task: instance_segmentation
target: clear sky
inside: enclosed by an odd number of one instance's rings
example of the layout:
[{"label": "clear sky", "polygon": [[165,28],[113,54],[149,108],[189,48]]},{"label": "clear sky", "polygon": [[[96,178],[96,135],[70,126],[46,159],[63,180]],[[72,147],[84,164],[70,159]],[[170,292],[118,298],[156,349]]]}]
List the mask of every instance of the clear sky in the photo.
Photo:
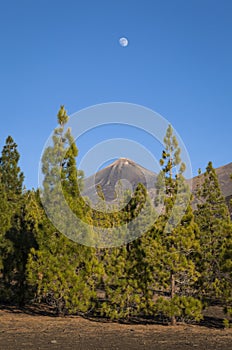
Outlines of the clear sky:
[{"label": "clear sky", "polygon": [[[0,69],[1,121],[0,134],[0,145],[3,145],[7,136],[12,135],[18,145],[21,156],[20,164],[25,174],[27,187],[37,187],[38,162],[45,142],[52,130],[56,125],[56,115],[60,105],[64,104],[69,114],[98,103],[117,101],[135,103],[152,109],[168,119],[181,136],[189,152],[194,173],[200,168],[204,169],[210,159],[216,168],[232,161],[232,13],[232,0],[226,0],[64,0],[1,0],[0,5],[1,20],[0,25],[1,62]],[[119,45],[119,39],[125,35],[129,40],[129,46],[124,48]],[[80,157],[85,147],[79,143]],[[100,143],[104,135],[97,134]]]}]

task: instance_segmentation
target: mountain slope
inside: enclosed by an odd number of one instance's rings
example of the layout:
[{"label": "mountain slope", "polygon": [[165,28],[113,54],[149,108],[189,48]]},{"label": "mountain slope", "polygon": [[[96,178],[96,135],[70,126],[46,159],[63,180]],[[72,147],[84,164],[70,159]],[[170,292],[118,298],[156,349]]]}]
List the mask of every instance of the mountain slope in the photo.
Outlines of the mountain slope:
[{"label": "mountain slope", "polygon": [[[158,175],[127,158],[120,158],[105,168],[93,175],[85,179],[85,183],[83,195],[88,196],[91,201],[95,202],[98,200],[97,187],[100,186],[107,201],[113,201],[117,196],[117,191],[129,189],[129,190],[134,191],[139,182],[140,183],[144,184],[149,191],[154,194],[154,186]],[[232,173],[232,162],[226,165],[215,169],[218,176],[219,182],[222,192],[225,197],[231,213],[232,215],[232,207],[230,204],[230,199],[232,199],[232,180],[229,178]],[[192,180],[192,190],[195,194],[198,185],[204,181],[204,173],[202,175],[194,177]]]},{"label": "mountain slope", "polygon": [[120,158],[113,163],[98,172],[94,175],[85,179],[84,187],[85,189],[83,194],[89,197],[92,201],[96,201],[96,187],[101,186],[104,196],[107,201],[111,201],[115,199],[117,190],[124,190],[128,189],[134,191],[139,182],[140,183],[144,184],[148,189],[153,188],[156,180],[157,175],[153,172],[141,166],[129,159],[125,158]]}]

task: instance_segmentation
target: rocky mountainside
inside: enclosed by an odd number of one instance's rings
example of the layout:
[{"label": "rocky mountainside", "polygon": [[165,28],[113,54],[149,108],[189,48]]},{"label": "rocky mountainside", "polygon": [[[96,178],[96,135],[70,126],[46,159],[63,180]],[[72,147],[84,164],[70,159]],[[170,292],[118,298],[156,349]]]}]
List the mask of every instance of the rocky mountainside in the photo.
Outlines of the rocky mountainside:
[{"label": "rocky mountainside", "polygon": [[97,197],[96,190],[100,186],[103,192],[104,196],[107,201],[113,201],[117,196],[117,191],[124,191],[128,189],[133,192],[138,184],[141,183],[145,185],[147,189],[153,188],[156,180],[157,175],[153,172],[143,167],[131,160],[126,158],[120,158],[105,168],[101,170],[95,174],[85,179],[84,187],[85,189],[83,194],[89,197],[92,201],[96,201]]},{"label": "rocky mountainside", "polygon": [[[157,174],[145,168],[131,160],[126,158],[120,158],[105,168],[93,175],[85,179],[85,183],[83,195],[88,196],[92,202],[96,202],[98,198],[97,189],[100,186],[107,201],[111,201],[117,198],[117,191],[123,191],[127,189],[134,191],[138,183],[143,183],[151,193],[155,183],[156,182]],[[224,195],[232,213],[232,207],[229,203],[232,198],[232,180],[229,178],[232,173],[232,163],[215,169],[217,174],[223,195]],[[195,192],[198,184],[203,182],[204,178],[203,174],[192,179],[192,185],[193,193]]]}]

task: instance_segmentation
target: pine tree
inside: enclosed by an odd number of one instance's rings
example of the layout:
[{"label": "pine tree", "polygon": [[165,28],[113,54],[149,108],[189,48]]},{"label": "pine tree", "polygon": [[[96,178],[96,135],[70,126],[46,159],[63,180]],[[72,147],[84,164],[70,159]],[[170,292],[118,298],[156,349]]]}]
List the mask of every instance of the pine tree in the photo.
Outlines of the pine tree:
[{"label": "pine tree", "polygon": [[5,232],[3,240],[4,242],[4,248],[2,252],[2,279],[4,286],[1,297],[11,302],[20,302],[24,299],[22,287],[25,279],[24,276],[25,272],[24,269],[27,259],[27,255],[25,252],[29,250],[28,241],[24,241],[25,237],[25,233],[23,227],[25,210],[26,204],[25,199],[25,195],[23,192],[23,184],[24,176],[20,169],[19,164],[20,155],[17,149],[17,145],[10,135],[6,140],[6,144],[3,148],[0,160],[0,179],[2,191],[5,193],[6,207],[9,211],[8,218],[10,221],[10,225]]},{"label": "pine tree", "polygon": [[223,298],[228,290],[225,286],[226,276],[223,270],[224,259],[228,251],[228,243],[231,239],[232,235],[232,229],[229,212],[224,198],[221,191],[216,173],[211,162],[209,162],[204,175],[204,181],[198,192],[197,197],[198,204],[195,213],[196,222],[197,222],[200,229],[200,254],[198,258],[198,268],[201,274],[201,278],[199,280],[199,293],[201,297],[213,300],[216,298]]},{"label": "pine tree", "polygon": [[232,234],[230,234],[230,235],[226,240],[223,254],[222,255],[222,271],[224,276],[223,281],[223,292],[224,312],[228,314],[231,318],[232,314]]},{"label": "pine tree", "polygon": [[[183,174],[185,166],[181,161],[180,155],[181,151],[176,138],[173,134],[172,126],[168,126],[166,135],[164,139],[165,149],[162,154],[161,164],[163,169],[158,179],[157,187],[158,205],[160,201],[164,204],[164,209],[153,229],[153,236],[156,242],[155,247],[157,256],[157,244],[159,248],[159,256],[157,257],[156,270],[157,275],[160,280],[160,292],[165,292],[170,298],[161,297],[157,299],[156,306],[156,313],[162,313],[170,317],[173,326],[176,322],[176,317],[192,317],[196,319],[201,319],[201,306],[200,302],[192,297],[193,292],[192,288],[199,275],[196,269],[193,259],[193,253],[199,249],[198,234],[198,228],[195,222],[190,203],[190,191],[184,179]],[[165,185],[163,190],[161,185],[162,181]]]},{"label": "pine tree", "polygon": [[18,196],[22,194],[24,177],[23,173],[22,173],[18,164],[20,157],[19,153],[17,149],[17,145],[11,136],[7,136],[6,143],[3,148],[1,157],[0,158],[0,179],[7,193],[8,200],[13,202],[17,202]]},{"label": "pine tree", "polygon": [[[76,168],[76,157],[78,152],[71,134],[71,130],[65,131],[65,125],[68,120],[67,113],[62,105],[58,113],[58,119],[59,127],[54,130],[53,143],[45,151],[42,160],[42,167],[44,178],[42,196],[42,202],[50,218],[55,219],[55,224],[59,226],[57,230],[45,215],[43,216],[37,235],[38,249],[32,249],[27,266],[28,282],[31,286],[35,288],[35,296],[36,300],[51,301],[58,314],[67,313],[86,312],[92,307],[96,298],[95,285],[98,281],[99,275],[98,271],[99,267],[97,259],[95,255],[95,250],[75,242],[83,235],[83,239],[86,243],[90,243],[89,238],[84,236],[88,233],[85,227],[81,232],[82,225],[75,227],[72,221],[72,215],[76,215],[79,219],[89,221],[88,212],[83,203],[80,196],[79,189],[80,175]],[[71,214],[62,208],[63,194],[69,206]],[[63,233],[64,231],[69,238],[66,237]],[[62,229],[60,233],[58,229]],[[72,236],[73,240],[69,239]]]},{"label": "pine tree", "polygon": [[31,249],[27,266],[27,280],[31,288],[35,290],[34,300],[38,302],[45,302],[54,307],[55,310],[58,315],[88,312],[94,305],[96,298],[95,284],[97,284],[99,276],[97,259],[95,257],[95,249],[86,247],[71,241],[52,227],[45,217],[38,233],[37,238],[39,249]]},{"label": "pine tree", "polygon": [[110,248],[106,249],[103,258],[103,264],[105,273],[104,282],[105,297],[106,301],[101,305],[100,311],[102,315],[109,317],[112,319],[126,319],[136,314],[136,309],[139,302],[138,292],[136,289],[136,282],[133,273],[131,272],[132,266],[132,262],[130,258],[128,250],[128,246],[125,245],[121,247]]},{"label": "pine tree", "polygon": [[14,224],[7,233],[6,237],[11,242],[13,249],[8,254],[4,260],[4,267],[3,272],[5,288],[5,297],[7,301],[17,303],[15,304],[24,305],[30,298],[30,293],[28,289],[26,267],[30,251],[32,247],[36,248],[37,244],[35,236],[37,227],[39,222],[39,212],[35,191],[28,191],[23,194],[20,211],[15,214]]},{"label": "pine tree", "polygon": [[80,188],[82,185],[83,174],[76,169],[76,158],[78,151],[74,142],[70,129],[65,130],[65,125],[68,121],[68,117],[64,106],[61,106],[57,116],[59,125],[55,130],[52,138],[53,144],[47,147],[42,158],[42,171],[44,175],[43,184],[43,189],[41,192],[42,201],[47,214],[50,219],[60,231],[73,240],[81,242],[86,245],[91,245],[92,233],[89,229],[88,225],[84,224],[85,220],[88,224],[91,219],[88,207],[80,195]]},{"label": "pine tree", "polygon": [[[125,240],[123,246],[109,249],[108,248],[103,256],[103,263],[105,270],[105,278],[104,283],[106,294],[106,302],[104,302],[101,309],[101,313],[113,319],[119,319],[128,318],[136,315],[140,312],[145,309],[143,304],[146,297],[144,290],[144,279],[142,255],[140,252],[141,239],[139,237],[148,229],[151,222],[152,210],[149,202],[147,199],[147,191],[143,184],[138,184],[136,189],[129,202],[122,211],[118,211],[117,225],[124,227],[125,231],[122,229],[121,233]],[[117,227],[117,235],[119,230]]]}]

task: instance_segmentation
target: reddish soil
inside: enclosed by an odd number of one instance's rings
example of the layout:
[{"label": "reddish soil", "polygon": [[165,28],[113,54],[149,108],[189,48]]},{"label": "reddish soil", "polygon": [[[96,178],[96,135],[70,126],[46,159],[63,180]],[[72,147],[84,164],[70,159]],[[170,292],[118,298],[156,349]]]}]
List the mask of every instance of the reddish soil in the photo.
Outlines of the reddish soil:
[{"label": "reddish soil", "polygon": [[12,310],[4,309],[0,311],[0,349],[3,350],[46,350],[50,349],[63,350],[69,349],[76,350],[114,350],[118,349],[127,350],[138,350],[143,349],[166,350],[170,349],[175,350],[193,349],[208,350],[232,350],[232,329],[220,329],[209,327],[193,325],[185,325],[181,324],[175,327],[152,324],[123,324],[108,322],[99,322],[96,320],[90,320],[79,317],[57,317],[29,314],[16,309]]}]

